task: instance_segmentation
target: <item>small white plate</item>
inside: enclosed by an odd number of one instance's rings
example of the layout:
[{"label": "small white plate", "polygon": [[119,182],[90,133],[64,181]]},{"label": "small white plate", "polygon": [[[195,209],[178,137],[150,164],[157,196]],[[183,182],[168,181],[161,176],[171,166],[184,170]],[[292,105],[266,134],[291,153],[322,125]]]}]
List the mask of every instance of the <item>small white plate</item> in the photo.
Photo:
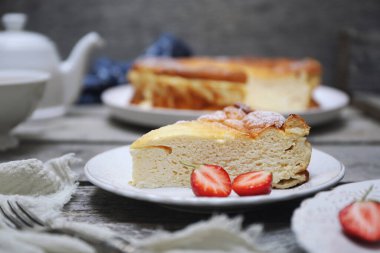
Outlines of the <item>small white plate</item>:
[{"label": "small white plate", "polygon": [[[193,120],[204,114],[208,113],[210,111],[184,110],[157,108],[144,108],[139,106],[131,105],[130,102],[134,93],[133,87],[129,85],[124,85],[106,90],[102,95],[102,101],[110,110],[111,115],[116,118],[123,121],[151,127],[157,127],[169,124],[171,124],[180,120]],[[349,104],[349,99],[347,95],[341,91],[327,86],[319,86],[315,91],[313,97],[320,106],[318,109],[312,109],[302,112],[294,112],[284,113],[285,117],[291,113],[296,113],[303,117],[307,121],[309,125],[314,126],[319,125],[338,118],[340,111]]]},{"label": "small white plate", "polygon": [[233,193],[228,197],[223,198],[196,197],[189,188],[169,188],[141,189],[130,185],[132,170],[132,160],[129,151],[129,146],[125,146],[102,153],[89,160],[84,169],[86,175],[89,181],[103,189],[126,197],[167,205],[182,206],[190,206],[200,208],[231,208],[251,206],[281,201],[295,198],[307,195],[329,187],[335,184],[343,178],[345,169],[343,164],[331,156],[316,149],[313,149],[311,161],[308,170],[310,174],[310,180],[306,183],[300,186],[294,188],[283,190],[274,190],[268,195],[248,197],[240,197]]},{"label": "small white plate", "polygon": [[338,218],[339,211],[355,200],[360,199],[364,193],[372,185],[375,187],[367,198],[380,201],[380,180],[372,180],[357,183],[353,183],[340,186],[330,191],[322,192],[310,199],[303,201],[300,207],[294,213],[292,219],[292,228],[299,243],[310,253],[335,253],[339,252],[350,253],[367,253],[380,252],[380,245],[370,246],[358,243],[348,238],[342,231]]}]

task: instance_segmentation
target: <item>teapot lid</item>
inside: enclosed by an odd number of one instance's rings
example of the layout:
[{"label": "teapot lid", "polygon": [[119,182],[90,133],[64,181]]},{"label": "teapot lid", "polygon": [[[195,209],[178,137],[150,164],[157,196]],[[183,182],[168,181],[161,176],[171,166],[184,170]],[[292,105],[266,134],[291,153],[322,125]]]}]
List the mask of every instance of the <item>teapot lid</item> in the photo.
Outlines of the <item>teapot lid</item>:
[{"label": "teapot lid", "polygon": [[23,30],[27,19],[26,15],[22,13],[8,13],[2,16],[2,23],[6,30],[0,33],[0,48],[7,50],[12,49],[44,49],[52,47],[52,43],[46,36],[34,32],[30,32]]}]

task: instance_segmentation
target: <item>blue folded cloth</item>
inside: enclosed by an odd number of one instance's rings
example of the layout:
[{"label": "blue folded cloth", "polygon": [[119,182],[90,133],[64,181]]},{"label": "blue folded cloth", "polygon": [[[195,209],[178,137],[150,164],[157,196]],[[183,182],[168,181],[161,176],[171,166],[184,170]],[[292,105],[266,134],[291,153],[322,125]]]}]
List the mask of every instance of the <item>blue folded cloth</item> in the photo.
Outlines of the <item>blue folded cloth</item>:
[{"label": "blue folded cloth", "polygon": [[180,39],[173,36],[172,34],[166,33],[167,34],[162,34],[157,41],[155,41],[152,45],[148,47],[142,56],[157,56],[178,57],[188,57],[192,55],[192,51],[190,47],[184,42]]},{"label": "blue folded cloth", "polygon": [[[80,104],[86,104],[101,103],[100,96],[105,89],[122,84],[127,83],[126,76],[128,71],[132,65],[133,61],[118,61],[105,57],[97,58],[90,67],[89,73],[85,77],[82,92],[78,102]],[[140,57],[153,56],[180,57],[187,57],[192,55],[192,50],[185,42],[171,34],[166,33],[161,35],[158,39],[143,52]]]}]

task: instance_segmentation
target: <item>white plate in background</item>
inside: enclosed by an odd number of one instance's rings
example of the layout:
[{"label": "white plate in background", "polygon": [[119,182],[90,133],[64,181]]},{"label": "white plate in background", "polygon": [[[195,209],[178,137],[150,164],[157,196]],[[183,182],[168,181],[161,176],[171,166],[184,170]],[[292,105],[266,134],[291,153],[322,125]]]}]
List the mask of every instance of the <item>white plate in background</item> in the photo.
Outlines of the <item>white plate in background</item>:
[{"label": "white plate in background", "polygon": [[272,190],[271,194],[259,196],[241,197],[233,193],[227,198],[196,197],[190,188],[166,188],[146,189],[137,188],[129,184],[132,177],[132,159],[129,152],[129,146],[124,146],[99,154],[88,161],[84,169],[86,175],[89,181],[103,189],[129,198],[147,201],[170,206],[191,207],[191,209],[228,209],[245,208],[257,205],[277,202],[304,196],[321,190],[330,187],[340,181],[344,175],[344,165],[333,157],[317,149],[313,149],[311,161],[308,167],[310,175],[309,181],[297,187],[281,190]]},{"label": "white plate in background", "polygon": [[[186,110],[155,108],[145,108],[130,104],[134,91],[133,87],[129,85],[123,85],[106,90],[102,95],[102,101],[109,109],[112,116],[120,120],[131,123],[152,127],[158,127],[174,123],[180,120],[193,120],[204,114],[208,113],[209,111]],[[302,112],[295,112],[306,120],[309,125],[314,126],[338,119],[341,110],[349,104],[349,98],[345,93],[334,88],[323,86],[318,86],[314,92],[313,97],[320,107],[316,109],[312,109]],[[292,112],[284,113],[285,117]]]},{"label": "white plate in background", "polygon": [[350,253],[369,253],[380,252],[380,244],[371,246],[362,244],[354,241],[349,238],[343,233],[338,217],[339,211],[352,202],[361,198],[365,192],[372,184],[374,188],[367,198],[380,201],[380,180],[373,180],[343,185],[330,191],[322,192],[311,198],[303,201],[300,207],[293,213],[292,222],[292,229],[296,236],[298,242],[310,253],[335,253],[339,252]]}]

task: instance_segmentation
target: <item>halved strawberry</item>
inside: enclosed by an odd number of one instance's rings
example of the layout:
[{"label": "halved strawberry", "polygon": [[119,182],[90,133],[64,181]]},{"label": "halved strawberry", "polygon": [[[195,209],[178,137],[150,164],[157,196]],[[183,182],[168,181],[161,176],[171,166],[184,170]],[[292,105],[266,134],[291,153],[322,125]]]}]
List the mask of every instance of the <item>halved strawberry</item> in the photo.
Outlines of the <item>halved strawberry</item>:
[{"label": "halved strawberry", "polygon": [[205,164],[199,166],[195,169],[193,171],[191,175],[191,184],[193,192],[196,196],[217,197],[227,197],[231,192],[231,181],[229,175],[221,166]]},{"label": "halved strawberry", "polygon": [[360,239],[369,242],[380,242],[380,203],[375,201],[366,200],[367,194],[371,191],[372,187],[371,187],[364,196],[361,200],[354,202],[350,204],[344,208],[339,212],[339,220],[342,226],[344,232],[348,235],[354,238]]},{"label": "halved strawberry", "polygon": [[265,171],[256,171],[254,172],[250,172],[244,173],[240,175],[235,178],[232,184],[232,188],[238,195],[243,196],[247,196],[267,194],[271,192],[272,180],[272,173]]}]

